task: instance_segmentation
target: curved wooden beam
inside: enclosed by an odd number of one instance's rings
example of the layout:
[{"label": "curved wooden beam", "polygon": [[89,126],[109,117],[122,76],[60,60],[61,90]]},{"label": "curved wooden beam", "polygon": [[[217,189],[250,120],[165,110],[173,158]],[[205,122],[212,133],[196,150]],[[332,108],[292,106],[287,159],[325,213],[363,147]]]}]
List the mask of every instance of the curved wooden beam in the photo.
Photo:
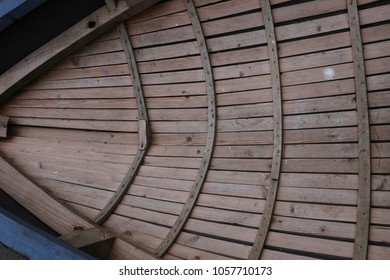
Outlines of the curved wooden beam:
[{"label": "curved wooden beam", "polygon": [[360,29],[359,14],[356,0],[347,0],[349,21],[351,33],[354,64],[355,84],[358,121],[358,136],[359,164],[358,169],[359,173],[358,178],[358,190],[357,213],[357,217],[355,233],[355,241],[353,255],[353,259],[367,259],[370,222],[371,194],[371,163],[370,140],[370,132],[369,113],[365,66],[363,54],[363,48]]},{"label": "curved wooden beam", "polygon": [[158,247],[155,253],[157,257],[161,257],[169,248],[175,240],[188,219],[191,212],[195,204],[208,172],[209,167],[214,147],[216,130],[216,114],[215,91],[213,73],[206,42],[201,25],[200,21],[197,14],[196,9],[192,0],[184,0],[187,9],[190,16],[193,27],[200,52],[205,75],[206,88],[208,100],[208,123],[207,138],[204,152],[200,167],[188,198],[180,214],[175,223],[166,237]]},{"label": "curved wooden beam", "polygon": [[0,76],[0,104],[6,100],[25,85],[56,63],[60,61],[73,52],[93,39],[104,33],[116,25],[116,23],[124,20],[132,16],[157,3],[162,0],[119,0],[116,9],[110,11],[106,6],[99,9],[46,44],[22,60],[6,72]]},{"label": "curved wooden beam", "polygon": [[[98,224],[103,224],[106,220],[117,207],[125,196],[134,180],[141,166],[151,142],[151,132],[149,124],[147,111],[145,103],[143,91],[134,52],[124,23],[119,23],[117,27],[126,56],[128,64],[132,74],[131,77],[138,110],[139,126],[139,148],[129,170],[120,185],[118,189],[100,213],[95,217],[94,222]],[[114,3],[110,1],[105,1],[110,4],[111,8],[116,7]]]},{"label": "curved wooden beam", "polygon": [[273,121],[274,123],[274,141],[273,156],[270,180],[268,186],[268,190],[265,207],[263,213],[258,233],[248,259],[259,259],[264,246],[272,218],[279,182],[283,145],[282,132],[283,128],[282,123],[282,107],[281,86],[279,65],[276,41],[275,33],[272,14],[270,3],[268,0],[261,0],[261,5],[267,37],[268,50],[270,59],[273,101],[274,113]]}]

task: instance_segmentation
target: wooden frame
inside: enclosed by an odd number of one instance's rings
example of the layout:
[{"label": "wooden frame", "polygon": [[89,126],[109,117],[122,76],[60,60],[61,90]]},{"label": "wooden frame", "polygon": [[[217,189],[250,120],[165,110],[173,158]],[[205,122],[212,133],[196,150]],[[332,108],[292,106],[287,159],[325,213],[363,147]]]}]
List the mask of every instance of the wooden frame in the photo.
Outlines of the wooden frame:
[{"label": "wooden frame", "polygon": [[206,178],[210,163],[214,147],[216,130],[216,109],[214,81],[213,74],[206,41],[195,6],[192,0],[185,0],[184,2],[190,16],[191,22],[195,31],[196,38],[199,48],[203,65],[205,78],[208,101],[208,114],[207,139],[200,167],[188,198],[179,216],[167,235],[156,250],[156,256],[160,257],[168,250],[175,240],[188,219],[195,204],[201,189]]},{"label": "wooden frame", "polygon": [[371,196],[371,174],[370,129],[367,88],[365,68],[359,18],[359,14],[356,0],[347,0],[349,21],[350,25],[352,42],[352,47],[354,66],[355,82],[358,122],[358,135],[359,163],[358,172],[359,170],[358,186],[357,217],[355,235],[355,241],[353,255],[353,259],[367,259],[370,222]]},{"label": "wooden frame", "polygon": [[273,103],[274,115],[273,119],[274,125],[274,140],[273,155],[270,179],[268,185],[268,190],[265,207],[263,213],[261,223],[252,249],[249,255],[249,259],[259,259],[265,243],[270,226],[275,205],[276,197],[279,184],[283,146],[282,132],[283,128],[282,123],[282,107],[281,86],[279,64],[276,41],[274,26],[270,2],[267,0],[262,0],[261,5],[267,37],[268,50],[270,59]]},{"label": "wooden frame", "polygon": [[[94,219],[95,223],[102,224],[116,208],[128,191],[136,176],[143,162],[151,142],[151,132],[148,117],[141,81],[134,52],[125,26],[123,22],[117,24],[118,33],[119,33],[122,45],[126,54],[126,58],[131,72],[132,82],[137,104],[139,125],[138,135],[139,141],[139,149],[129,170],[123,180],[120,186],[113,196],[99,214]],[[115,2],[107,0],[106,2],[111,10],[115,10]]]},{"label": "wooden frame", "polygon": [[83,45],[114,27],[116,23],[124,20],[159,2],[158,0],[120,0],[115,10],[109,10],[106,6],[99,9],[40,48],[22,60],[5,73],[0,76],[0,104],[6,100],[25,85],[49,68]]},{"label": "wooden frame", "polygon": [[[21,173],[10,163],[0,155],[0,173],[2,180],[1,188],[37,217],[50,227],[61,235],[66,235],[78,229],[88,230],[99,227],[83,218],[77,213],[69,208]],[[147,253],[133,245],[120,239],[118,236],[116,242],[123,242],[127,243],[128,250],[127,253],[129,258],[133,257],[153,259],[153,256]],[[105,230],[99,229],[105,232],[104,236],[115,236]],[[17,188],[13,187],[16,185],[20,187]]]}]

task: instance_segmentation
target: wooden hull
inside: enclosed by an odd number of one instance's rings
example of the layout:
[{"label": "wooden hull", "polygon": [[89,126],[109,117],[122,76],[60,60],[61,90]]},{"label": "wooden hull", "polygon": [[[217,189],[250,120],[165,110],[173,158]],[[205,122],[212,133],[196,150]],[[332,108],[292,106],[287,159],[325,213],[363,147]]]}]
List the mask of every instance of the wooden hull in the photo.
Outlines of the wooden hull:
[{"label": "wooden hull", "polygon": [[[0,153],[11,165],[2,164],[3,170],[17,170],[32,182],[30,188],[42,188],[44,200],[27,201],[11,190],[19,185],[1,176],[7,191],[51,225],[55,215],[38,209],[41,203],[54,198],[53,207],[68,209],[73,214],[63,213],[70,220],[55,228],[62,236],[78,230],[96,227],[117,237],[107,258],[220,259],[349,259],[353,258],[390,259],[390,133],[390,5],[383,1],[357,0],[359,25],[352,20],[354,10],[341,0],[294,2],[281,0],[270,0],[273,23],[267,25],[266,1],[251,0],[235,1],[195,0],[192,7],[190,1],[173,0],[162,2],[125,21],[123,27],[131,40],[127,45],[119,25],[81,47],[18,91],[0,106],[0,115],[9,117],[7,137],[0,140]],[[361,42],[354,35],[361,34]]]}]

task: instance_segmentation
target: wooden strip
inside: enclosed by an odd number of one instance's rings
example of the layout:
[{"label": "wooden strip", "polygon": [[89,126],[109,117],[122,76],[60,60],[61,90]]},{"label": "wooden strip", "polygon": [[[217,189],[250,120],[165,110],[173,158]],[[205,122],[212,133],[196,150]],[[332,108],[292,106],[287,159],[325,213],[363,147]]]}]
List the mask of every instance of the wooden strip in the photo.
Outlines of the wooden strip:
[{"label": "wooden strip", "polygon": [[[151,142],[151,132],[148,120],[148,118],[141,81],[139,76],[137,64],[131,43],[124,24],[123,22],[116,25],[125,51],[128,64],[132,74],[131,76],[138,109],[139,127],[138,126],[139,149],[135,158],[131,165],[131,166],[118,189],[110,200],[98,215],[94,219],[95,223],[102,224],[111,214],[121,202],[124,196],[125,196],[134,180],[141,166]],[[107,1],[111,7],[116,5],[110,1]]]},{"label": "wooden strip", "polygon": [[214,147],[216,130],[216,113],[215,90],[213,74],[206,42],[196,9],[192,0],[184,0],[185,4],[189,14],[199,48],[202,60],[204,71],[208,101],[208,118],[207,139],[203,156],[202,162],[188,198],[178,218],[166,237],[161,243],[155,252],[156,256],[160,257],[170,248],[188,219],[194,207],[196,201],[207,175]]},{"label": "wooden strip", "polygon": [[358,187],[357,215],[355,241],[353,253],[353,259],[367,259],[370,222],[371,194],[371,167],[370,136],[370,128],[368,104],[367,86],[366,81],[365,66],[363,54],[363,48],[360,30],[359,14],[356,0],[347,0],[349,21],[351,32],[353,57],[354,59],[354,66],[358,123],[358,144],[359,154],[358,172],[359,170]]},{"label": "wooden strip", "polygon": [[273,120],[274,128],[274,146],[270,180],[268,184],[268,190],[262,218],[260,225],[254,244],[248,257],[250,259],[259,259],[265,244],[271,222],[276,200],[281,167],[283,144],[282,134],[283,130],[282,121],[283,123],[282,108],[281,83],[278,57],[275,32],[270,2],[267,0],[261,0],[262,13],[264,20],[267,36],[267,40],[270,62],[272,86],[272,90],[274,109],[274,116]]},{"label": "wooden strip", "polygon": [[28,56],[5,73],[0,76],[0,103],[4,102],[8,98],[25,85],[47,69],[52,66],[83,45],[102,34],[114,26],[116,22],[126,19],[160,1],[157,0],[149,0],[143,1],[137,0],[129,1],[120,0],[116,10],[110,11],[104,6],[66,31]]},{"label": "wooden strip", "polygon": [[7,136],[7,126],[9,119],[9,117],[5,116],[1,116],[0,114],[0,138],[6,138]]}]

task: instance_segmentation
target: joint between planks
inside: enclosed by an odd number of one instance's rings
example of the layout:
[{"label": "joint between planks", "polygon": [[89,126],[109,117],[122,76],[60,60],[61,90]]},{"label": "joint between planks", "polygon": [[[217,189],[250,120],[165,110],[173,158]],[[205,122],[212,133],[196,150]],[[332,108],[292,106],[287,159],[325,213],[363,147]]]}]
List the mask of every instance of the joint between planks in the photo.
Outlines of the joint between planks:
[{"label": "joint between planks", "polygon": [[155,254],[158,258],[164,255],[176,239],[189,217],[194,207],[199,194],[207,175],[215,143],[216,125],[216,113],[215,90],[214,80],[212,72],[212,68],[208,52],[206,40],[202,28],[195,6],[192,0],[184,0],[185,5],[189,14],[196,38],[201,57],[205,75],[206,89],[208,100],[208,121],[207,140],[201,165],[199,169],[188,198],[179,216],[167,235],[156,250]]},{"label": "joint between planks", "polygon": [[267,35],[267,41],[271,72],[274,118],[274,140],[273,155],[271,171],[266,202],[258,232],[248,259],[259,259],[264,247],[271,222],[276,199],[279,182],[283,146],[282,131],[283,133],[282,118],[282,109],[281,86],[279,64],[278,56],[277,52],[276,39],[271,8],[270,2],[267,0],[261,0],[261,6],[264,19],[265,28]]},{"label": "joint between planks", "polygon": [[370,220],[371,196],[371,172],[370,129],[369,116],[367,88],[363,50],[363,46],[361,36],[359,16],[358,6],[356,0],[347,0],[349,22],[352,42],[352,47],[354,67],[357,109],[358,127],[358,154],[359,158],[358,173],[358,190],[357,213],[357,217],[355,233],[355,240],[353,254],[353,259],[366,259],[367,257],[369,236]]}]

